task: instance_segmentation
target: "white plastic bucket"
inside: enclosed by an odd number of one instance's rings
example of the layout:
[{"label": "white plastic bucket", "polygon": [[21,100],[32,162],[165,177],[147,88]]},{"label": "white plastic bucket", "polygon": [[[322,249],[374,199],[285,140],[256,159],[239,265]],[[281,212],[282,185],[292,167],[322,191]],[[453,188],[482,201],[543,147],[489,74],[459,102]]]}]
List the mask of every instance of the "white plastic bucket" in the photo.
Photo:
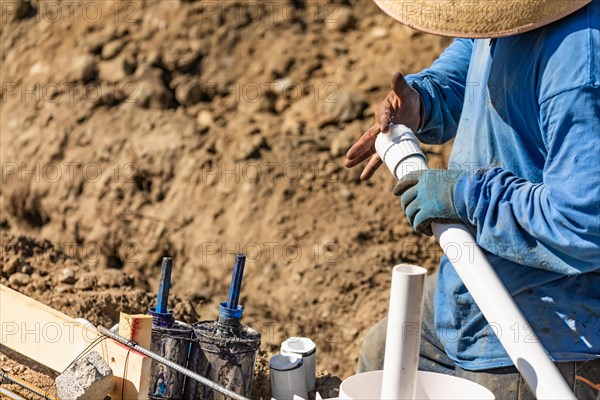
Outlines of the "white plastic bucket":
[{"label": "white plastic bucket", "polygon": [[[438,373],[418,371],[417,378],[416,399],[430,400],[493,400],[495,398],[491,391],[484,387],[468,380]],[[383,371],[372,371],[352,376],[343,381],[340,387],[339,399],[348,400],[372,400],[381,398],[381,391]]]}]

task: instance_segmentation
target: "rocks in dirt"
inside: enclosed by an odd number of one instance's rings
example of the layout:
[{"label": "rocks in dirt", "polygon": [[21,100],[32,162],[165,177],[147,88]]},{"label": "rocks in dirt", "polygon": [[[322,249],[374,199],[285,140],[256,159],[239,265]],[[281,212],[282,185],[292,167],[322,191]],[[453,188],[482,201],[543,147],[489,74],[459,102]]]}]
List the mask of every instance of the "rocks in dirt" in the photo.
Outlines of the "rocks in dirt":
[{"label": "rocks in dirt", "polygon": [[116,34],[116,28],[109,26],[106,29],[85,35],[79,43],[79,47],[85,51],[96,54],[100,53],[104,45],[115,38]]},{"label": "rocks in dirt", "polygon": [[61,270],[58,276],[58,281],[61,283],[68,284],[70,285],[75,283],[77,279],[76,280],[75,272],[70,268],[66,267],[62,269]]},{"label": "rocks in dirt", "polygon": [[71,83],[80,82],[89,82],[96,78],[97,71],[97,63],[95,57],[89,54],[80,54],[77,55],[66,57],[62,60],[60,68],[62,73],[59,72],[62,81]]},{"label": "rocks in dirt", "polygon": [[369,32],[369,36],[374,39],[380,39],[388,35],[388,30],[382,27],[376,26],[378,27],[373,27]]},{"label": "rocks in dirt", "polygon": [[146,65],[136,69],[134,84],[136,88],[130,96],[130,100],[136,103],[138,107],[156,109],[165,109],[171,107],[173,102],[173,93],[166,86],[163,80],[163,70]]},{"label": "rocks in dirt", "polygon": [[214,124],[214,119],[213,115],[210,111],[206,110],[201,110],[198,114],[196,118],[197,128],[197,133],[202,134],[206,134],[211,128]]},{"label": "rocks in dirt", "polygon": [[9,283],[14,286],[19,287],[26,286],[31,282],[31,278],[28,274],[21,272],[17,272],[10,275],[9,279]]},{"label": "rocks in dirt", "polygon": [[125,41],[123,40],[115,40],[108,43],[102,47],[101,55],[103,59],[107,59],[106,60],[114,58],[122,50],[125,45]]},{"label": "rocks in dirt", "polygon": [[350,30],[356,27],[357,19],[353,16],[351,8],[346,7],[341,7],[334,13],[330,16],[326,22],[327,29],[343,32]]},{"label": "rocks in dirt", "polygon": [[57,377],[55,381],[58,398],[62,400],[93,400],[102,399],[110,393],[114,387],[113,372],[109,365],[105,362],[100,354],[96,351],[91,351],[78,360],[65,371]]},{"label": "rocks in dirt", "polygon": [[181,105],[185,106],[189,106],[193,105],[197,103],[201,100],[202,93],[200,84],[195,81],[188,81],[180,84],[176,87],[175,92],[175,98]]},{"label": "rocks in dirt", "polygon": [[214,119],[213,115],[210,111],[206,110],[203,110],[198,113],[196,120],[199,130],[205,132],[203,131],[208,131],[210,128],[214,123]]},{"label": "rocks in dirt", "polygon": [[324,102],[321,104],[318,122],[321,127],[330,124],[342,122],[346,122],[361,118],[364,110],[368,107],[368,104],[363,97],[356,92],[351,90],[341,90],[329,101]]},{"label": "rocks in dirt", "polygon": [[24,263],[18,268],[18,271],[29,275],[33,272],[33,268],[30,264]]},{"label": "rocks in dirt", "polygon": [[95,287],[97,281],[97,277],[95,273],[88,272],[86,273],[81,274],[75,285],[75,289],[84,291],[91,290]]},{"label": "rocks in dirt", "polygon": [[188,72],[194,69],[198,64],[201,57],[201,48],[199,43],[195,43],[190,46],[186,46],[179,48],[168,47],[164,52],[162,56],[162,63],[168,70],[173,71]]},{"label": "rocks in dirt", "polygon": [[121,271],[111,268],[107,269],[98,270],[91,272],[84,272],[78,276],[74,288],[78,290],[94,290],[98,288],[128,287],[133,283],[132,279]]},{"label": "rocks in dirt", "polygon": [[260,136],[254,136],[246,139],[241,138],[235,142],[235,147],[233,156],[236,161],[239,161],[253,159],[259,159],[261,156],[261,149],[269,149],[268,143],[264,137]]},{"label": "rocks in dirt", "polygon": [[363,125],[360,121],[355,121],[348,126],[343,130],[337,133],[335,133],[331,141],[330,148],[330,153],[333,157],[337,157],[342,155],[346,153],[354,143],[360,136]]},{"label": "rocks in dirt", "polygon": [[123,79],[127,76],[127,72],[125,70],[125,66],[123,60],[118,58],[111,61],[103,62],[98,65],[99,75],[100,79],[106,82],[113,83],[118,82]]},{"label": "rocks in dirt", "polygon": [[97,285],[101,287],[107,287],[105,288],[116,287],[125,287],[131,284],[131,279],[121,271],[114,269],[105,269],[97,272]]},{"label": "rocks in dirt", "polygon": [[135,62],[132,58],[128,57],[119,57],[114,59],[107,61],[99,63],[98,67],[99,71],[99,76],[100,80],[110,83],[115,83],[121,81],[126,78],[126,76],[133,72],[135,69]]},{"label": "rocks in dirt", "polygon": [[18,259],[14,258],[10,259],[9,259],[4,262],[2,267],[2,271],[4,275],[9,275],[13,274],[16,270]]},{"label": "rocks in dirt", "polygon": [[340,197],[345,200],[347,201],[351,201],[355,197],[353,192],[351,191],[346,187],[342,187],[339,192]]}]

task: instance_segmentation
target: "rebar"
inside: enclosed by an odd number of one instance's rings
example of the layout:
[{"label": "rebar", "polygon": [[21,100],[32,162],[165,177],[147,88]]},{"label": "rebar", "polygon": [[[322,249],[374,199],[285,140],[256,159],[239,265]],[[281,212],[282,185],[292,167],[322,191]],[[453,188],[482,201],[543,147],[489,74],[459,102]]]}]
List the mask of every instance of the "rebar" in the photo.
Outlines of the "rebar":
[{"label": "rebar", "polygon": [[8,374],[0,370],[0,382],[2,379],[17,385],[43,398],[45,400],[56,400],[56,398],[47,395],[38,388],[18,378]]},{"label": "rebar", "polygon": [[189,378],[197,381],[216,391],[217,391],[233,399],[240,400],[250,400],[198,374],[193,372],[188,369],[161,356],[141,346],[135,342],[127,339],[119,335],[115,334],[108,329],[98,325],[97,331],[101,334],[106,336],[156,361],[173,369]]}]

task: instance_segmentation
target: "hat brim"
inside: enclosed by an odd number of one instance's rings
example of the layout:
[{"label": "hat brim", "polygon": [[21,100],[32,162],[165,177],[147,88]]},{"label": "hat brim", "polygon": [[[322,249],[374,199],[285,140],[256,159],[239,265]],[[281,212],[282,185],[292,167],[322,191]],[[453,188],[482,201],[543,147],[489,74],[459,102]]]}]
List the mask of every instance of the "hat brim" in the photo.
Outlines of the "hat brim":
[{"label": "hat brim", "polygon": [[589,4],[593,0],[496,0],[463,1],[451,0],[438,1],[422,0],[374,0],[377,5],[387,14],[398,21],[414,29],[428,33],[442,36],[466,38],[495,38],[509,36],[529,31],[551,23],[567,16]]}]

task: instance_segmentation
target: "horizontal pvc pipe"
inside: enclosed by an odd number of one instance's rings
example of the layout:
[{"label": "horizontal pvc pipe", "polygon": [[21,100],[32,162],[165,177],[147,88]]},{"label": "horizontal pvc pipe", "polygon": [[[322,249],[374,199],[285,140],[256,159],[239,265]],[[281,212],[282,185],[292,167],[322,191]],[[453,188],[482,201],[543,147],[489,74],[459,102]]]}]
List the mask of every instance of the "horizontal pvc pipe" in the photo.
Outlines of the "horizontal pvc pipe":
[{"label": "horizontal pvc pipe", "polygon": [[393,267],[389,309],[381,395],[381,400],[401,400],[406,399],[411,400],[415,398],[417,383],[417,375],[423,311],[424,286],[427,273],[426,268],[404,264]]},{"label": "horizontal pvc pipe", "polygon": [[26,399],[17,394],[9,390],[2,387],[0,387],[0,395],[5,396],[10,399],[13,400],[24,400]]},{"label": "horizontal pvc pipe", "polygon": [[[539,400],[562,399],[576,399],[573,393],[517,306],[512,297],[503,284],[483,252],[477,245],[475,239],[463,224],[439,224],[433,223],[432,230],[443,250],[490,325],[496,328],[498,338],[514,364]],[[402,125],[392,125],[390,129],[391,134],[379,134],[375,146],[378,154],[397,179],[401,179],[409,169],[427,169],[425,156],[419,148],[417,140],[410,129]],[[400,165],[410,160],[408,167]]]}]

